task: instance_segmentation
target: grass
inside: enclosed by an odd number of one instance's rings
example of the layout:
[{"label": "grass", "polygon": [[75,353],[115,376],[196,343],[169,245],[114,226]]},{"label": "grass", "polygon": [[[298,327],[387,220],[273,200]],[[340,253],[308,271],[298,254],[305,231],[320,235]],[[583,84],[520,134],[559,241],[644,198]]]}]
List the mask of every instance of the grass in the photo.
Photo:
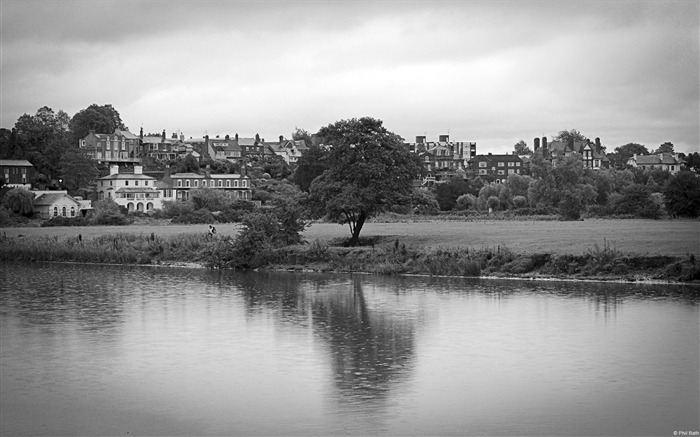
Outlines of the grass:
[{"label": "grass", "polygon": [[[430,221],[395,223],[372,222],[365,224],[360,237],[380,237],[382,244],[390,245],[398,238],[403,244],[429,248],[491,247],[504,246],[517,253],[583,254],[597,243],[605,242],[621,252],[635,255],[700,256],[700,220],[651,220],[635,219],[625,220],[594,219],[576,222],[544,221]],[[40,236],[70,238],[77,238],[79,234],[85,239],[97,238],[101,235],[119,233],[153,234],[162,238],[186,234],[206,234],[209,225],[135,225],[122,227],[118,226],[47,228],[29,227],[0,229],[0,238],[22,236],[32,238]],[[304,238],[310,242],[325,242],[350,237],[347,226],[325,223],[314,223],[304,231]],[[217,224],[217,233],[221,236],[235,237],[241,227],[236,224]]]}]

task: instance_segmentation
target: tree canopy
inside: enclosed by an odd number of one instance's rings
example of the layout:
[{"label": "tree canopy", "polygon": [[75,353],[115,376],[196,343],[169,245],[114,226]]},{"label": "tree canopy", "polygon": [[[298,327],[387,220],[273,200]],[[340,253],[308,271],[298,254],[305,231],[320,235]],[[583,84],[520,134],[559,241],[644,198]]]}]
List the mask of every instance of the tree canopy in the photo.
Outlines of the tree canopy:
[{"label": "tree canopy", "polygon": [[70,121],[70,129],[73,135],[73,141],[76,145],[78,140],[83,138],[88,135],[90,130],[94,130],[96,133],[111,134],[117,129],[127,130],[127,128],[122,121],[119,112],[110,104],[101,105],[93,104],[86,108],[76,113]]},{"label": "tree canopy", "polygon": [[60,160],[60,170],[63,180],[63,185],[68,189],[70,193],[75,194],[81,190],[87,190],[94,184],[96,179],[100,174],[93,160],[82,150],[76,146],[68,149],[63,155]]},{"label": "tree canopy", "polygon": [[514,146],[514,151],[516,155],[523,156],[530,156],[534,153],[533,152],[529,147],[525,141],[521,139],[521,140],[517,142]]},{"label": "tree canopy", "polygon": [[628,160],[633,157],[634,154],[643,155],[649,154],[648,149],[643,145],[636,143],[629,143],[615,148],[613,153],[608,155],[612,167],[619,169],[623,169],[627,167]]},{"label": "tree canopy", "polygon": [[381,120],[368,117],[343,120],[319,129],[318,135],[330,149],[326,158],[326,168],[321,175],[314,179],[309,188],[309,205],[316,216],[327,216],[338,223],[349,225],[351,234],[350,245],[356,245],[359,241],[360,232],[366,220],[384,211],[392,206],[410,204],[412,191],[412,181],[420,171],[410,152],[403,144],[402,138],[385,128]]},{"label": "tree canopy", "polygon": [[552,141],[558,141],[567,142],[571,139],[578,141],[589,142],[590,140],[580,132],[576,129],[572,129],[570,130],[561,130],[558,134],[553,136]]}]

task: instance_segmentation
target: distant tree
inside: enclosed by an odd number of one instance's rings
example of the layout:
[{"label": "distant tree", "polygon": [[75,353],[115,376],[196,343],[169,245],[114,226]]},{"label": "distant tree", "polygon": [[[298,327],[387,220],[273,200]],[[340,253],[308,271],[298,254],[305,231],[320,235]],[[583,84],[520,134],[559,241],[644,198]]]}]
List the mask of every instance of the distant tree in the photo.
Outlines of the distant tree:
[{"label": "distant tree", "polygon": [[348,224],[351,232],[350,245],[358,245],[360,232],[366,220],[396,205],[410,204],[413,189],[412,182],[419,170],[410,151],[404,147],[402,138],[385,128],[381,120],[365,117],[358,119],[342,120],[321,129],[318,134],[330,147],[326,170],[312,182],[309,191],[309,204],[315,216],[325,216],[341,224]]},{"label": "distant tree", "polygon": [[82,150],[76,146],[69,149],[65,152],[60,161],[60,173],[63,180],[63,184],[71,193],[75,194],[81,189],[88,189],[94,185],[99,173],[94,161]]},{"label": "distant tree", "polygon": [[199,161],[194,155],[189,154],[182,158],[178,158],[174,163],[175,173],[195,173],[199,172],[200,168]]},{"label": "distant tree", "polygon": [[669,213],[681,216],[696,217],[700,216],[700,177],[694,173],[689,171],[681,171],[671,176],[664,190],[665,204]]},{"label": "distant tree", "polygon": [[34,194],[26,189],[20,188],[14,188],[6,192],[2,200],[2,205],[14,213],[20,215],[29,217],[33,215],[35,210],[34,207]]},{"label": "distant tree", "polygon": [[594,202],[597,196],[596,189],[585,181],[582,159],[574,154],[560,160],[554,168],[550,163],[538,157],[532,161],[531,168],[534,180],[530,185],[528,192],[531,204],[539,208],[556,207],[564,219],[571,220],[578,220],[582,211],[590,204]]},{"label": "distant tree", "polygon": [[514,152],[516,155],[523,156],[530,156],[534,153],[533,152],[524,140],[520,140],[519,142],[514,145]]},{"label": "distant tree", "polygon": [[589,142],[590,140],[585,136],[575,129],[569,130],[561,130],[558,134],[553,136],[552,140],[557,141],[568,142],[571,138],[575,141]]},{"label": "distant tree", "polygon": [[111,134],[117,129],[127,130],[127,128],[122,121],[119,112],[110,104],[101,105],[93,104],[88,107],[76,113],[70,121],[70,130],[72,134],[72,141],[76,146],[78,141],[88,135],[90,130],[94,130],[96,133]]},{"label": "distant tree", "polygon": [[615,200],[611,206],[614,212],[618,214],[630,214],[640,216],[646,218],[659,218],[661,211],[660,207],[653,200],[652,195],[652,191],[648,186],[636,184],[629,186],[622,190],[621,196],[616,196]]},{"label": "distant tree", "polygon": [[674,145],[670,142],[665,142],[659,146],[654,152],[654,154],[665,153],[674,153]]},{"label": "distant tree", "polygon": [[439,205],[434,195],[429,190],[422,188],[415,188],[413,191],[411,201],[411,207],[416,214],[429,215],[433,215],[439,213]]},{"label": "distant tree", "polygon": [[311,134],[307,131],[303,129],[296,127],[295,126],[295,130],[292,134],[292,139],[295,140],[302,140],[304,141],[306,146],[309,147],[312,145]]},{"label": "distant tree", "polygon": [[611,167],[618,169],[626,169],[628,160],[634,156],[634,154],[641,155],[648,155],[649,153],[648,149],[643,145],[636,143],[628,143],[626,144],[615,148],[613,153],[609,154],[608,156],[610,160]]},{"label": "distant tree", "polygon": [[290,168],[286,161],[281,156],[277,155],[270,155],[272,156],[267,156],[262,164],[263,170],[266,173],[270,174],[272,178],[280,180],[289,177],[292,173]]},{"label": "distant tree", "polygon": [[471,194],[463,194],[456,199],[455,205],[455,209],[462,211],[471,209],[476,208],[477,202],[476,197]]},{"label": "distant tree", "polygon": [[514,174],[510,174],[506,181],[506,185],[510,190],[512,196],[527,196],[530,184],[533,180],[530,176],[524,175]]}]

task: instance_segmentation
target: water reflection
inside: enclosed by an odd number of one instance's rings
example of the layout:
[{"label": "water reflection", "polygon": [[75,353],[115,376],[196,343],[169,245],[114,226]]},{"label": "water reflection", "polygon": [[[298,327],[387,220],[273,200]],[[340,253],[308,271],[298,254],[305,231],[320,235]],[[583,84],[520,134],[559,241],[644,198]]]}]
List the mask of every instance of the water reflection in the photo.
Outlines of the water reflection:
[{"label": "water reflection", "polygon": [[[697,429],[699,349],[698,341],[698,288],[661,285],[503,281],[456,278],[238,272],[108,266],[5,264],[0,267],[0,306],[2,434],[223,434],[613,434],[660,433],[673,424],[680,429]],[[659,404],[670,412],[658,415]]]}]

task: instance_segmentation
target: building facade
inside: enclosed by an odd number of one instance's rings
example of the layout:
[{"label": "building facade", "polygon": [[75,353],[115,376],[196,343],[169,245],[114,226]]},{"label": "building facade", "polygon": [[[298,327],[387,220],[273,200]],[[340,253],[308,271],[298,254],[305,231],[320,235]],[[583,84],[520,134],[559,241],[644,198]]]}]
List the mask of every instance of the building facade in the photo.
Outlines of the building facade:
[{"label": "building facade", "polygon": [[27,160],[0,160],[0,175],[3,179],[5,186],[17,188],[31,189],[31,185],[35,175],[35,170],[33,165]]},{"label": "building facade", "polygon": [[87,136],[80,140],[79,147],[83,150],[93,159],[101,163],[114,164],[140,164],[142,152],[140,138],[129,131],[116,129],[114,133],[110,134],[99,134],[92,130]]},{"label": "building facade", "polygon": [[97,183],[98,199],[103,200],[109,199],[124,207],[130,212],[138,211],[147,213],[157,209],[161,209],[163,198],[160,191],[156,186],[156,178],[142,174],[142,166],[137,165],[133,167],[133,173],[125,172],[121,174],[118,165],[112,165],[110,168],[110,175],[100,178]]},{"label": "building facade", "polygon": [[250,179],[247,175],[235,174],[213,174],[206,172],[205,174],[193,173],[179,173],[169,174],[166,172],[160,190],[171,190],[173,200],[186,201],[190,198],[191,189],[213,189],[222,190],[234,199],[252,201],[252,191]]},{"label": "building facade", "polygon": [[439,181],[465,172],[468,167],[469,160],[476,156],[476,142],[451,141],[448,135],[440,135],[438,142],[430,142],[426,141],[426,136],[417,136],[414,143],[405,143],[405,146],[413,153],[417,154],[428,173],[426,180],[435,180]]},{"label": "building facade", "polygon": [[490,176],[494,178],[495,182],[500,183],[505,183],[509,174],[523,174],[523,161],[518,155],[512,154],[489,154],[485,155],[477,155],[469,160],[468,175],[473,177],[478,176]]}]

